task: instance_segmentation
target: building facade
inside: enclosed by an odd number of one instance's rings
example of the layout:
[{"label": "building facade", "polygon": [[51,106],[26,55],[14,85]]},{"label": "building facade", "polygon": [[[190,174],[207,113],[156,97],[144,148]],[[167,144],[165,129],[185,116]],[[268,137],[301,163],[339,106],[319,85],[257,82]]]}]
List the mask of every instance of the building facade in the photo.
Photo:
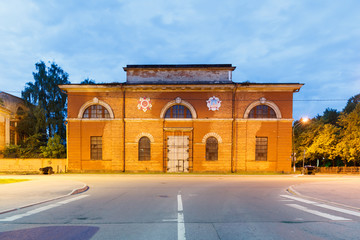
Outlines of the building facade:
[{"label": "building facade", "polygon": [[231,172],[254,171],[291,172],[292,118],[293,93],[299,91],[303,84],[291,83],[281,84],[237,83],[232,81],[232,71],[236,69],[230,64],[209,64],[205,65],[128,65],[124,69],[128,75],[125,83],[85,85],[73,84],[60,86],[68,95],[68,117],[67,121],[68,159],[69,170],[74,172],[97,171],[162,172]]},{"label": "building facade", "polygon": [[4,92],[0,92],[0,151],[3,150],[6,146],[11,144],[14,145],[18,144],[19,138],[18,140],[18,135],[16,131],[17,124],[19,120],[18,114],[22,112],[27,109],[25,106],[24,100],[10,94]]}]

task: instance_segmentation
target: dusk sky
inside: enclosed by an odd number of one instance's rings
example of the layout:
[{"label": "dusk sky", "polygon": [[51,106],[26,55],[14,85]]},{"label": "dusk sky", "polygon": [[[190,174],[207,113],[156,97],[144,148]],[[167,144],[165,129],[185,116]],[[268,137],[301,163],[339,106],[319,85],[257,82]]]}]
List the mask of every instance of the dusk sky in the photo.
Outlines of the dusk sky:
[{"label": "dusk sky", "polygon": [[237,82],[272,83],[305,83],[299,93],[294,93],[294,118],[298,119],[302,116],[315,117],[329,107],[341,111],[350,97],[360,93],[360,0],[280,0],[274,1],[258,0],[254,1],[236,0],[215,1],[211,0],[135,0],[123,1],[109,0],[105,1],[79,0],[13,0],[0,2],[0,90],[20,97],[26,83],[34,80],[32,74],[35,70],[35,63],[41,60],[47,63],[53,61],[69,74],[70,83],[78,83],[87,78],[93,79],[97,82],[125,82],[125,74],[122,68],[129,64],[232,64],[237,67],[233,74],[233,80]]}]

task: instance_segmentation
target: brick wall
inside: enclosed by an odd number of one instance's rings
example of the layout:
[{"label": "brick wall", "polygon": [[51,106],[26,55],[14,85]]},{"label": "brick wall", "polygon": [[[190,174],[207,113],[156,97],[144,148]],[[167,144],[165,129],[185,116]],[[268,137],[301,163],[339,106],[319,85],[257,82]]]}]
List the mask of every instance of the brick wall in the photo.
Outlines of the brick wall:
[{"label": "brick wall", "polygon": [[[182,130],[190,133],[192,145],[190,155],[194,172],[266,171],[291,172],[291,162],[292,96],[292,91],[259,91],[243,89],[236,92],[234,110],[232,100],[234,92],[231,86],[226,86],[222,89],[201,89],[201,84],[198,89],[166,89],[160,87],[152,89],[139,87],[127,86],[125,98],[125,118],[123,118],[123,87],[102,92],[91,92],[91,86],[84,92],[69,92],[68,147],[69,168],[73,171],[92,171],[96,170],[113,171],[123,171],[125,166],[125,171],[158,172],[164,171],[167,156],[164,136],[172,129]],[[250,104],[260,99],[264,98],[276,105],[281,113],[281,119],[245,119],[244,115]],[[167,119],[159,118],[165,106],[178,97],[195,108],[197,119]],[[77,117],[81,108],[86,102],[93,101],[95,98],[109,105],[114,114],[114,119],[82,119]],[[151,161],[138,161],[138,141],[142,135],[151,138]],[[210,136],[215,136],[218,140],[218,161],[205,161],[205,139]],[[103,160],[90,160],[90,136],[102,136],[103,142]],[[268,150],[267,161],[255,161],[255,147],[256,137],[268,137]],[[206,105],[206,100],[213,96],[219,97],[221,101],[220,111],[209,111]],[[151,110],[143,111],[138,109],[137,105],[140,97],[150,97],[152,105]],[[124,135],[124,123],[125,125],[125,138]]]},{"label": "brick wall", "polygon": [[18,159],[2,158],[4,159],[0,159],[0,172],[5,172],[9,173],[18,172],[39,172],[39,168],[41,168],[51,166],[56,173],[65,172],[68,170],[67,159],[45,159],[47,158],[41,159],[24,159],[16,158]]}]

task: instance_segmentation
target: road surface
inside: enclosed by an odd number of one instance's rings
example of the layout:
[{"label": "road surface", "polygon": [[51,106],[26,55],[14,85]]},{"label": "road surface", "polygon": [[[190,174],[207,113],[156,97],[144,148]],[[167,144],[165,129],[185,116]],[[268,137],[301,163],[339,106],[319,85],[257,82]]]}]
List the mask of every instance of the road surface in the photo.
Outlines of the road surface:
[{"label": "road surface", "polygon": [[234,176],[158,175],[107,175],[84,175],[64,176],[64,178],[73,178],[77,181],[85,182],[91,188],[86,192],[0,215],[0,239],[35,239],[39,240],[60,239],[155,239],[203,240],[222,239],[350,239],[360,239],[360,213],[357,209],[333,204],[290,194],[285,190],[290,186],[302,186],[322,182],[329,182],[329,179],[288,176]]}]

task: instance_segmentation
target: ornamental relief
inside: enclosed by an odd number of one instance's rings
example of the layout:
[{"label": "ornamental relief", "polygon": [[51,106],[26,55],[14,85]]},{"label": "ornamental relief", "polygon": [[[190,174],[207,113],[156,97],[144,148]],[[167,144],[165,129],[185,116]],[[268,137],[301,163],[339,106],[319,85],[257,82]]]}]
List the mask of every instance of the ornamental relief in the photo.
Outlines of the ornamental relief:
[{"label": "ornamental relief", "polygon": [[221,102],[219,98],[214,96],[212,97],[211,97],[206,101],[207,103],[207,107],[210,109],[208,110],[214,111],[219,110],[219,109],[221,106]]},{"label": "ornamental relief", "polygon": [[146,111],[151,109],[152,107],[151,101],[150,98],[144,97],[140,97],[140,99],[139,99],[137,107],[138,109],[143,111],[146,112]]}]

